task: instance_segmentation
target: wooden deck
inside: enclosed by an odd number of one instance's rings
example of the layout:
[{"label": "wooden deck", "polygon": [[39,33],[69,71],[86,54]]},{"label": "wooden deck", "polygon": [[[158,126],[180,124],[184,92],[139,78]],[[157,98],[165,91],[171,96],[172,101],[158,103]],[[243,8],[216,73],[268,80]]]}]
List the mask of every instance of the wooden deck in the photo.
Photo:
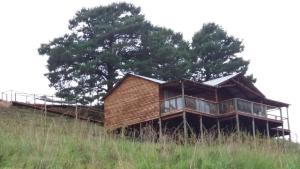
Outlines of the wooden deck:
[{"label": "wooden deck", "polygon": [[[268,132],[270,137],[276,137],[284,135],[289,135],[291,131],[287,129],[277,128],[283,125],[283,121],[260,116],[247,113],[243,112],[233,112],[221,114],[213,114],[200,112],[189,108],[186,108],[178,110],[174,110],[170,112],[161,114],[161,120],[165,123],[171,123],[178,124],[180,120],[184,118],[184,114],[186,114],[187,118],[186,117],[187,123],[191,123],[190,126],[195,126],[199,126],[199,118],[205,119],[202,125],[207,129],[213,129],[223,131],[226,129],[231,128],[230,130],[236,130],[236,118],[238,115],[240,129],[250,133],[255,132],[267,133],[267,123],[269,130]],[[200,132],[200,128],[196,127],[194,131]],[[216,127],[219,122],[219,129]],[[253,118],[254,123],[255,124],[251,123]],[[173,120],[175,122],[170,122]],[[254,130],[253,132],[252,127]]]}]

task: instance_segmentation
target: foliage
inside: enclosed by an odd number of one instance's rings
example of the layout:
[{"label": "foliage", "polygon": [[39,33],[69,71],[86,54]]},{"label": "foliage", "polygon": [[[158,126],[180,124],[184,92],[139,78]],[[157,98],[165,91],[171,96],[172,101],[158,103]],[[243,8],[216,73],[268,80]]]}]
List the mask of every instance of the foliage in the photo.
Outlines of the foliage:
[{"label": "foliage", "polygon": [[[226,76],[235,73],[240,73],[245,74],[248,68],[249,62],[244,60],[236,55],[244,50],[244,46],[242,43],[242,41],[232,36],[227,35],[227,32],[223,28],[218,25],[214,23],[207,23],[209,24],[204,24],[201,30],[194,34],[192,42],[192,48],[193,66],[192,70],[193,74],[192,76],[194,80],[201,81],[205,81],[220,77]],[[247,77],[252,81],[255,82],[255,81],[251,75]]]},{"label": "foliage", "polygon": [[188,70],[190,65],[189,64],[190,57],[189,52],[189,45],[183,38],[182,34],[175,32],[169,29],[157,27],[153,27],[153,29],[149,30],[141,40],[141,48],[139,56],[134,58],[131,67],[132,67],[131,71],[144,76],[151,77],[163,80],[171,80],[183,78],[189,78]]},{"label": "foliage", "polygon": [[77,15],[71,20],[69,25],[70,33],[55,39],[47,44],[42,44],[39,50],[40,55],[49,55],[48,66],[49,71],[46,75],[50,81],[50,86],[56,88],[58,96],[73,100],[77,100],[82,103],[88,103],[98,99],[111,89],[116,82],[120,74],[124,74],[131,71],[144,75],[165,79],[167,78],[182,77],[185,73],[183,57],[187,55],[188,47],[187,43],[182,39],[182,35],[167,29],[153,26],[145,20],[139,8],[127,3],[114,3],[108,6],[102,6],[91,9],[83,9],[75,14]]},{"label": "foliage", "polygon": [[[120,77],[126,73],[131,72],[138,74],[163,80],[171,80],[185,78],[201,81],[223,76],[237,72],[246,73],[249,62],[235,55],[243,51],[244,46],[240,40],[228,35],[221,27],[215,24],[211,23],[204,25],[202,29],[194,35],[192,43],[184,40],[182,34],[169,29],[156,26],[145,20],[140,8],[128,3],[114,3],[107,6],[101,6],[89,9],[83,9],[77,12],[74,18],[69,21],[69,33],[55,39],[46,44],[42,44],[38,51],[41,55],[45,55],[49,56],[47,67],[49,72],[46,75],[50,82],[50,86],[57,90],[56,96],[72,100],[86,104],[97,101],[113,87]],[[249,79],[253,81],[252,75]]]},{"label": "foliage", "polygon": [[244,143],[233,137],[231,137],[223,143],[213,142],[197,143],[188,145],[180,145],[168,140],[163,140],[158,143],[147,141],[141,142],[136,140],[121,138],[109,135],[104,132],[103,128],[94,124],[80,121],[76,121],[58,116],[46,117],[33,110],[12,108],[13,109],[6,109],[0,108],[0,168],[22,168],[27,169],[36,168],[43,169],[80,169],[84,168],[93,169],[133,169],[137,168],[150,169],[184,169],[188,168],[207,169],[279,169],[300,169],[300,154],[299,145],[289,145],[284,149],[274,141],[269,143],[265,140],[258,140],[254,141],[249,138]]}]

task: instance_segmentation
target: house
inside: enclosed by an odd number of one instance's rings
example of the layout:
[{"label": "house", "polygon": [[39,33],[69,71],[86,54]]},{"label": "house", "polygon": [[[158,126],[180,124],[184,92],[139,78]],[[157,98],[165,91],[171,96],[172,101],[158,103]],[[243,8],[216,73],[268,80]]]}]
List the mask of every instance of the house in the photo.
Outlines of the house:
[{"label": "house", "polygon": [[185,137],[188,137],[190,133],[194,132],[198,135],[203,135],[202,133],[211,131],[222,132],[245,131],[251,133],[255,136],[258,132],[263,134],[268,137],[276,137],[288,135],[290,140],[290,130],[288,110],[289,104],[282,102],[269,99],[241,74],[235,74],[219,78],[201,83],[185,79],[172,81],[163,81],[143,76],[132,74],[126,74],[104,97],[104,125],[106,129],[112,131],[127,127],[138,128],[147,124],[151,124],[162,135],[164,129],[176,130],[181,127]]}]

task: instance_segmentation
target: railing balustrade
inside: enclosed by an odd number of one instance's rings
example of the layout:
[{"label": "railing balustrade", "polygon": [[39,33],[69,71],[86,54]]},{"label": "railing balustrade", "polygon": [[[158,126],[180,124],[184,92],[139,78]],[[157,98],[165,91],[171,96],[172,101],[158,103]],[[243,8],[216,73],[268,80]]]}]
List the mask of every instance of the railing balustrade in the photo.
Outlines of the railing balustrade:
[{"label": "railing balustrade", "polygon": [[214,114],[222,114],[231,113],[236,111],[255,115],[265,117],[269,117],[268,111],[276,109],[276,107],[271,106],[260,103],[252,102],[247,100],[236,98],[223,101],[219,103],[214,102],[190,96],[186,96],[186,94],[183,98],[180,94],[180,96],[173,97],[162,101],[161,104],[161,113],[167,113],[182,110],[185,108],[188,109],[203,113]]}]

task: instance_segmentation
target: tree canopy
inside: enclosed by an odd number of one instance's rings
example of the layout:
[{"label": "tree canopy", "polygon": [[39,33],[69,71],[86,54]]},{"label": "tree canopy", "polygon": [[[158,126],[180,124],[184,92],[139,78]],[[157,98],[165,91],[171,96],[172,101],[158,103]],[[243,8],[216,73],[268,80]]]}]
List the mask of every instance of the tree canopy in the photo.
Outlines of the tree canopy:
[{"label": "tree canopy", "polygon": [[55,39],[46,44],[42,44],[38,50],[40,54],[49,56],[47,67],[49,72],[46,75],[50,82],[50,86],[57,90],[57,96],[72,100],[76,100],[84,104],[92,102],[100,98],[112,87],[123,74],[130,72],[163,80],[169,80],[185,78],[201,81],[223,76],[237,72],[246,73],[249,62],[235,55],[242,52],[244,47],[240,40],[228,35],[221,27],[213,23],[205,24],[200,31],[195,34],[191,43],[183,39],[182,34],[169,29],[157,26],[153,26],[150,22],[145,20],[140,8],[128,3],[114,3],[107,6],[101,6],[89,9],[83,9],[77,12],[74,18],[69,21],[69,33]]},{"label": "tree canopy", "polygon": [[[244,74],[247,72],[248,66],[250,62],[245,60],[241,57],[238,57],[237,54],[241,53],[244,49],[244,44],[243,46],[242,41],[232,36],[227,35],[227,32],[220,26],[214,23],[209,23],[203,25],[202,29],[194,34],[192,41],[191,48],[191,54],[193,59],[192,64],[192,78],[197,81],[205,81],[229,75],[235,73],[240,73]],[[256,81],[251,74],[248,79],[254,82]]]}]

